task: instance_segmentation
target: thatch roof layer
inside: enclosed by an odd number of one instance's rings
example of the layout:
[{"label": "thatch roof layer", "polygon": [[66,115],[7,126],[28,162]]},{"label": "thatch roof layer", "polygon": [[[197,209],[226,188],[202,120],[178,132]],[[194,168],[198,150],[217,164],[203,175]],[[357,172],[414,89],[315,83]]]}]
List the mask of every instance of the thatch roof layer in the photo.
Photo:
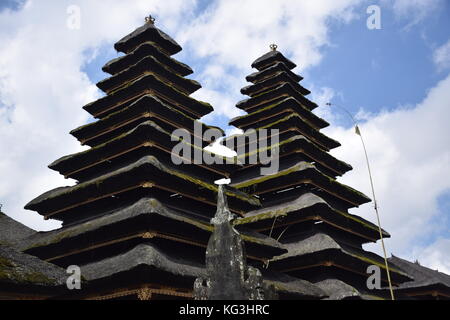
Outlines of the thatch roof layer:
[{"label": "thatch roof layer", "polygon": [[8,246],[0,245],[0,287],[2,283],[21,285],[46,286],[44,287],[64,285],[68,276],[64,270],[50,263],[41,260],[35,257],[21,252]]},{"label": "thatch roof layer", "polygon": [[285,64],[289,69],[292,69],[296,67],[296,64],[284,56],[281,52],[274,50],[272,50],[255,60],[251,65],[252,68],[255,68],[261,71],[270,65],[277,62],[281,62]]}]

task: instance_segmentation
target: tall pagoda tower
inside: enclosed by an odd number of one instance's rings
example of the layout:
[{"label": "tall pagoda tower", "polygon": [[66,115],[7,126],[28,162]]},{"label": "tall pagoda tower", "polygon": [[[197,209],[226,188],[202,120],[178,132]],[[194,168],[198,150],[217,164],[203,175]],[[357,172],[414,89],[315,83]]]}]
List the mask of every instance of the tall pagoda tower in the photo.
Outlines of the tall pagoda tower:
[{"label": "tall pagoda tower", "polygon": [[[195,278],[203,276],[205,250],[212,228],[209,222],[216,212],[216,197],[218,188],[213,181],[229,176],[235,165],[208,165],[191,163],[173,164],[171,151],[175,145],[182,143],[192,150],[202,148],[180,138],[174,139],[172,133],[176,129],[183,128],[204,147],[212,142],[203,138],[203,130],[212,129],[197,120],[214,110],[209,104],[193,98],[189,95],[201,87],[199,83],[185,77],[193,72],[191,68],[171,57],[182,49],[170,36],[155,27],[153,18],[148,17],[145,24],[113,45],[123,55],[107,63],[102,70],[112,75],[96,84],[107,95],[83,107],[97,120],[70,131],[82,144],[89,146],[88,150],[63,157],[50,164],[50,168],[69,178],[75,179],[77,184],[48,191],[27,204],[25,208],[37,212],[44,217],[63,221],[63,228],[54,231],[34,234],[21,242],[22,250],[61,267],[76,265],[81,267],[81,275],[87,283],[83,290],[67,292],[67,297],[89,299],[108,299],[129,297],[142,299],[175,298],[191,298]],[[251,232],[244,235],[248,259],[259,264],[285,251],[275,240]],[[261,205],[257,198],[229,187],[225,191],[231,212],[239,217]],[[201,133],[194,130],[201,125]]]},{"label": "tall pagoda tower", "polygon": [[[387,286],[387,276],[383,259],[377,255],[363,250],[362,245],[379,240],[379,232],[376,226],[360,217],[350,214],[348,210],[371,201],[363,194],[339,182],[335,179],[352,169],[350,165],[331,156],[328,151],[340,146],[340,143],[319,132],[330,124],[316,116],[312,111],[319,106],[305,97],[311,92],[298,83],[303,79],[291,71],[296,65],[284,56],[272,45],[270,51],[254,61],[252,67],[258,70],[245,78],[252,84],[241,89],[241,93],[250,96],[236,105],[248,114],[231,119],[230,124],[244,130],[244,134],[230,137],[225,141],[228,146],[231,139],[243,166],[231,175],[231,186],[258,198],[264,207],[248,213],[236,223],[270,236],[281,241],[288,252],[271,260],[269,269],[280,271],[292,276],[313,282],[325,291],[331,299],[383,297],[382,291],[370,291],[366,286],[368,265],[377,265],[381,270],[381,285]],[[258,138],[248,129],[279,129],[268,138],[278,137],[278,143],[272,145],[279,154],[279,170],[264,176],[260,169],[265,166],[260,162],[251,163],[251,158],[256,152],[250,148]],[[390,266],[392,284],[397,285],[409,279],[400,269]],[[390,235],[384,231],[384,238]]]}]

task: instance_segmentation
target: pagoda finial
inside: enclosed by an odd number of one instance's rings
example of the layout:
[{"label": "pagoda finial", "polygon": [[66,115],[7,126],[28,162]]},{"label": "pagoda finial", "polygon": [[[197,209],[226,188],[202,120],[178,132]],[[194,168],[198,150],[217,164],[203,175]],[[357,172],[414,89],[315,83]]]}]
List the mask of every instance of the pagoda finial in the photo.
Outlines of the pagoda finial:
[{"label": "pagoda finial", "polygon": [[268,47],[270,47],[271,51],[276,51],[278,47],[276,44],[272,44]]},{"label": "pagoda finial", "polygon": [[152,24],[154,24],[155,20],[155,18],[153,16],[149,15],[145,17],[145,23]]}]

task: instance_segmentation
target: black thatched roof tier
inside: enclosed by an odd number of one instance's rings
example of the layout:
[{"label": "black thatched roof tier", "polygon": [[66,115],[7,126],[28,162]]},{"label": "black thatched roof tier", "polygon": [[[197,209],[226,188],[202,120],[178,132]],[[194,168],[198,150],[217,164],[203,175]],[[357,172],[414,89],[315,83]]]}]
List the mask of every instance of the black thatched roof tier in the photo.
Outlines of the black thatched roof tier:
[{"label": "black thatched roof tier", "polygon": [[[382,270],[381,274],[382,280],[386,285],[387,281],[386,268],[383,258],[371,252],[364,251],[362,248],[353,247],[349,245],[341,243],[332,237],[319,231],[314,231],[313,235],[306,235],[303,239],[285,244],[285,248],[288,249],[288,253],[274,258],[270,264],[273,269],[279,271],[299,276],[307,273],[314,269],[330,269],[330,278],[338,270],[345,273],[350,273],[365,279],[367,278],[367,267],[370,265],[376,265]],[[400,269],[395,267],[391,264],[389,268],[390,273],[393,284],[396,285],[411,280],[410,276]],[[320,275],[324,277],[327,273],[319,273],[315,271],[316,276]]]},{"label": "black thatched roof tier", "polygon": [[102,70],[110,74],[116,74],[128,68],[128,67],[137,63],[144,58],[148,56],[152,56],[160,62],[181,76],[186,76],[193,73],[193,71],[189,66],[174,59],[163,53],[155,43],[150,41],[148,41],[141,44],[134,50],[126,55],[118,57],[110,61],[103,66]]},{"label": "black thatched roof tier", "polygon": [[272,50],[255,60],[251,65],[252,68],[256,68],[260,71],[278,62],[281,62],[285,64],[287,68],[292,69],[296,67],[296,64],[291,61],[278,51],[274,50]]},{"label": "black thatched roof tier", "polygon": [[[215,208],[216,204],[214,199],[218,189],[216,185],[202,181],[161,163],[158,159],[152,156],[144,156],[139,160],[114,171],[74,186],[58,188],[45,193],[28,203],[24,208],[36,211],[47,218],[51,216],[56,218],[63,213],[68,213],[69,210],[83,210],[84,205],[91,205],[102,200],[107,200],[111,203],[119,200],[119,196],[134,190],[150,191],[159,190],[180,195],[201,203],[207,204]],[[257,199],[239,191],[227,189],[231,211],[242,215],[246,212],[260,205]]]},{"label": "black thatched roof tier", "polygon": [[[286,138],[277,143],[273,143],[265,147],[243,154],[240,150],[248,151],[249,147],[253,145],[255,149],[259,145],[257,140],[255,138],[251,143],[251,137],[249,136],[245,139],[248,143],[245,149],[237,147],[234,149],[238,151],[237,161],[246,164],[243,168],[236,172],[234,175],[240,175],[245,171],[253,170],[254,166],[258,167],[262,164],[251,164],[250,159],[256,156],[256,153],[269,151],[272,148],[278,148],[279,160],[284,162],[285,159],[291,159],[293,154],[299,154],[298,160],[299,159],[312,163],[322,172],[330,176],[340,176],[353,169],[350,165],[337,159],[328,153],[319,148],[307,138],[301,135],[293,135],[292,137]],[[283,134],[278,137],[283,139]]]},{"label": "black thatched roof tier", "polygon": [[[261,106],[256,110],[246,115],[234,118],[230,122],[233,126],[232,122],[241,120],[252,121],[252,119],[265,119],[271,116],[276,116],[282,113],[286,116],[292,114],[297,114],[302,117],[303,122],[307,123],[311,127],[315,129],[320,129],[329,126],[328,122],[317,116],[306,108],[293,97],[284,97],[283,99],[275,101],[275,102],[267,105]],[[259,124],[253,127],[257,128],[263,127]],[[239,125],[239,121],[235,126]]]},{"label": "black thatched roof tier", "polygon": [[262,274],[266,283],[273,286],[278,295],[280,300],[301,300],[305,299],[309,300],[316,299],[322,299],[327,297],[329,295],[327,293],[316,285],[304,280],[289,276],[285,274],[277,272],[269,271],[262,269]]},{"label": "black thatched roof tier", "polygon": [[157,120],[153,119],[141,123],[132,129],[109,141],[84,151],[62,157],[48,166],[52,169],[59,172],[65,176],[83,181],[93,178],[107,172],[113,171],[118,167],[140,158],[143,155],[153,155],[159,158],[163,162],[172,164],[175,157],[181,161],[186,160],[187,165],[178,166],[179,170],[185,169],[194,173],[200,174],[207,181],[214,181],[228,175],[232,171],[236,169],[237,165],[234,165],[235,159],[218,156],[223,164],[213,164],[209,166],[202,163],[196,164],[193,159],[183,158],[172,151],[175,146],[180,145],[185,146],[184,150],[190,150],[193,158],[195,152],[202,152],[211,156],[211,153],[178,137],[172,137],[171,133],[162,128],[152,120]]},{"label": "black thatched roof tier", "polygon": [[21,240],[37,232],[31,229],[17,221],[8,216],[0,211],[0,245],[8,245],[12,247],[15,247],[20,244]]},{"label": "black thatched roof tier", "polygon": [[450,275],[431,269],[421,265],[417,262],[414,263],[395,256],[392,256],[389,260],[389,262],[405,271],[410,277],[415,280],[403,283],[395,290],[400,293],[412,297],[420,297],[427,296],[435,298],[439,298],[450,299]]},{"label": "black thatched roof tier", "polygon": [[260,82],[245,87],[241,89],[241,93],[249,96],[253,97],[263,92],[279,86],[280,84],[287,83],[292,84],[293,88],[305,96],[311,93],[310,91],[302,86],[298,83],[292,80],[292,76],[286,72],[282,71],[273,75],[273,76],[260,81]]},{"label": "black thatched roof tier", "polygon": [[131,81],[140,77],[146,74],[156,74],[158,77],[186,94],[190,94],[201,88],[201,86],[197,81],[185,78],[177,74],[155,58],[151,56],[147,56],[128,68],[116,74],[97,83],[97,87],[99,88],[108,94],[120,89],[125,86]]},{"label": "black thatched roof tier", "polygon": [[[324,151],[328,151],[342,145],[340,143],[308,125],[298,113],[287,110],[275,115],[270,116],[266,119],[258,121],[254,118],[254,122],[239,125],[240,129],[247,131],[248,130],[256,129],[277,130],[280,134],[280,141],[287,139],[296,135],[301,135],[308,139],[312,143]],[[239,118],[237,122],[241,122]],[[251,117],[244,120],[249,120]],[[248,116],[254,115],[252,113]]]},{"label": "black thatched roof tier", "polygon": [[259,171],[253,172],[253,177],[238,176],[233,179],[232,186],[250,194],[262,195],[276,191],[283,190],[289,188],[293,188],[304,184],[319,188],[328,194],[348,204],[348,208],[372,201],[362,193],[350,187],[340,183],[333,179],[323,174],[312,164],[303,161],[295,164],[283,163],[280,164],[280,170],[274,174],[264,176],[260,176]]},{"label": "black thatched roof tier", "polygon": [[194,282],[195,278],[203,276],[204,272],[203,266],[199,264],[194,264],[188,261],[167,256],[154,246],[150,244],[140,244],[133,249],[125,253],[96,262],[81,266],[81,274],[90,282],[102,279],[115,277],[124,273],[130,273],[130,277],[137,279],[135,270],[140,267],[144,267],[149,280],[155,283],[160,283],[169,286],[171,285],[176,286],[180,284],[187,285]]},{"label": "black thatched roof tier", "polygon": [[[200,277],[204,277],[206,272],[203,265],[193,264],[185,260],[166,255],[160,251],[157,247],[150,244],[140,244],[133,249],[123,254],[97,262],[85,265],[81,267],[82,273],[88,279],[91,284],[101,281],[106,281],[110,282],[113,279],[128,277],[156,284],[162,283],[166,286],[192,288],[195,278]],[[277,293],[281,298],[298,299],[316,299],[325,297],[326,295],[320,288],[306,281],[272,272],[264,272],[264,282],[269,285],[272,285]]]},{"label": "black thatched roof tier", "polygon": [[256,72],[251,74],[246,77],[246,80],[255,84],[265,80],[265,79],[270,78],[278,74],[279,73],[283,72],[287,74],[293,82],[298,82],[304,79],[303,78],[303,77],[292,72],[284,63],[280,62],[278,62],[268,67],[261,71]]},{"label": "black thatched roof tier", "polygon": [[[265,129],[269,130],[273,129],[277,129],[282,132],[291,131],[295,131],[306,137],[320,148],[326,151],[341,146],[339,142],[323,134],[315,128],[313,127],[293,108],[285,107],[290,104],[288,102],[284,107],[276,105],[272,107],[265,109],[259,113],[256,112],[234,118],[230,121],[230,125],[235,126],[243,130],[260,129]],[[277,109],[280,109],[277,114]]]},{"label": "black thatched roof tier", "polygon": [[263,108],[271,104],[273,104],[281,100],[291,97],[295,98],[297,101],[310,111],[318,107],[318,105],[305,97],[289,83],[284,83],[276,87],[249,98],[239,101],[236,105],[236,107],[243,110],[247,112],[254,112],[259,108]]},{"label": "black thatched roof tier", "polygon": [[366,292],[359,290],[352,286],[340,280],[336,279],[327,279],[315,283],[315,285],[324,291],[329,297],[323,300],[384,300],[385,298],[382,292],[375,290],[375,292]]},{"label": "black thatched roof tier", "polygon": [[[351,233],[361,238],[362,243],[371,242],[376,242],[379,238],[379,231],[376,225],[362,218],[343,211],[337,210],[320,197],[310,192],[306,192],[293,200],[249,212],[244,217],[240,218],[235,221],[236,226],[244,225],[248,228],[261,232],[266,232],[272,230],[283,229],[291,225],[321,221],[330,226],[341,230],[347,233]],[[382,230],[384,239],[390,237],[389,233]],[[315,226],[319,228],[320,224]]]},{"label": "black thatched roof tier", "polygon": [[175,54],[181,51],[182,49],[178,43],[168,35],[159,29],[155,27],[155,25],[150,23],[146,23],[114,44],[114,48],[118,51],[128,53],[132,51],[139,45],[145,42],[150,41],[154,42],[158,47],[169,55]]},{"label": "black thatched roof tier", "polygon": [[207,125],[191,117],[161,101],[158,97],[149,94],[142,97],[127,107],[117,111],[102,119],[82,126],[75,129],[69,132],[74,136],[83,144],[94,146],[98,145],[114,138],[128,131],[141,123],[150,119],[169,132],[179,128],[186,128],[193,136],[195,125],[201,129],[201,137],[197,137],[203,140],[203,147],[209,145],[212,141],[207,141],[203,139],[203,132],[209,129],[214,129],[224,135],[224,131],[218,127]]},{"label": "black thatched roof tier", "polygon": [[[23,250],[45,259],[57,259],[89,250],[90,248],[80,251],[80,244],[87,243],[96,248],[108,246],[112,239],[119,239],[130,240],[130,234],[140,235],[141,240],[146,242],[163,238],[175,242],[183,242],[193,246],[200,247],[203,254],[213,228],[205,218],[186,214],[170,208],[154,198],[143,198],[130,205],[104,214],[94,219],[71,226],[44,233],[38,233],[24,240],[21,245]],[[270,259],[275,256],[286,252],[278,242],[273,239],[250,230],[243,230],[242,237],[246,244],[247,254],[251,259],[264,260]]]},{"label": "black thatched roof tier", "polygon": [[13,248],[5,245],[0,245],[0,292],[6,286],[13,285],[26,286],[30,288],[37,287],[47,287],[60,286],[66,283],[67,276],[66,271],[50,263],[45,262],[33,256],[20,252]]},{"label": "black thatched roof tier", "polygon": [[128,86],[122,88],[108,95],[86,105],[82,108],[97,118],[103,118],[116,111],[128,106],[146,94],[153,94],[173,107],[185,113],[191,117],[197,119],[213,111],[212,105],[199,101],[189,96],[166,83],[153,74],[148,74],[130,82]]}]

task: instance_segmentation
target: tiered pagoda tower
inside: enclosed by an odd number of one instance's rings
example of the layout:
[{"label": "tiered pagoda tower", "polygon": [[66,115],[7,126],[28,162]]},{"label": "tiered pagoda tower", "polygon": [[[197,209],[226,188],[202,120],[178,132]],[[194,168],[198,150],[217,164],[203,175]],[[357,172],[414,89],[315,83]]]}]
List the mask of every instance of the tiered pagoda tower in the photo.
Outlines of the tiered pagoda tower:
[{"label": "tiered pagoda tower", "polygon": [[[212,106],[189,96],[200,87],[200,83],[184,77],[194,72],[190,67],[172,58],[181,48],[174,40],[156,27],[152,18],[147,18],[145,24],[115,44],[115,49],[125,54],[105,64],[103,70],[112,76],[96,84],[107,95],[83,107],[97,120],[70,132],[89,150],[62,157],[48,166],[65,176],[76,180],[78,184],[48,191],[27,204],[25,208],[34,211],[45,217],[63,221],[63,228],[54,231],[36,234],[23,241],[22,248],[26,252],[63,267],[80,265],[82,278],[88,281],[88,287],[78,292],[68,292],[68,297],[100,299],[124,297],[155,298],[191,298],[195,278],[202,276],[205,250],[211,231],[210,221],[216,210],[217,185],[213,181],[228,176],[235,165],[172,164],[171,151],[176,144],[183,143],[192,150],[209,145],[211,141],[203,139],[203,130],[211,129],[197,120],[212,111]],[[264,236],[246,234],[247,256],[252,262],[261,263],[285,251],[274,241]],[[225,192],[232,212],[239,216],[260,206],[259,199],[228,187]],[[195,146],[181,139],[172,141],[172,131],[181,128],[187,130],[193,140],[201,141],[201,146]],[[203,129],[200,134],[193,129],[200,124]]]},{"label": "tiered pagoda tower", "polygon": [[[90,149],[63,157],[50,164],[50,168],[78,182],[75,186],[61,187],[47,192],[28,203],[25,208],[37,212],[46,218],[61,220],[63,224],[61,229],[33,234],[20,240],[20,250],[62,267],[77,265],[81,268],[82,290],[67,291],[57,297],[71,299],[192,299],[195,278],[205,277],[205,250],[214,227],[209,223],[216,211],[217,186],[215,180],[230,176],[239,166],[225,159],[219,164],[207,165],[193,161],[184,153],[172,152],[174,146],[181,144],[194,155],[212,142],[203,138],[204,129],[222,130],[202,124],[198,119],[212,111],[212,106],[189,96],[200,87],[200,83],[184,77],[194,72],[190,67],[172,58],[181,48],[175,41],[153,25],[155,20],[148,16],[145,24],[116,43],[114,48],[125,54],[110,61],[102,69],[112,76],[96,84],[107,95],[83,107],[96,121],[72,130],[71,134]],[[275,293],[279,298],[318,299],[326,296],[323,290],[308,282],[274,272],[266,272],[264,282],[275,287]],[[287,251],[274,239],[250,230],[241,233],[245,246],[247,263],[261,267],[270,259]],[[227,186],[221,195],[227,198],[229,210],[238,217],[261,206],[259,199]],[[190,139],[172,134],[175,129],[185,129]]]},{"label": "tiered pagoda tower", "polygon": [[[250,212],[236,223],[278,239],[289,252],[271,260],[269,269],[280,271],[292,276],[311,281],[323,289],[332,299],[383,296],[382,292],[368,291],[366,282],[369,275],[366,271],[369,265],[377,265],[382,271],[382,286],[387,286],[387,276],[383,259],[377,255],[363,250],[361,245],[379,240],[379,231],[375,225],[357,216],[350,214],[348,210],[370,201],[365,195],[336,181],[337,177],[352,169],[350,165],[337,159],[329,154],[330,150],[341,145],[319,131],[330,124],[311,112],[319,106],[305,97],[311,92],[298,83],[303,79],[291,71],[296,65],[271,46],[271,51],[254,61],[252,66],[258,70],[245,78],[253,84],[243,88],[240,92],[251,97],[238,103],[237,107],[248,114],[231,119],[230,124],[244,130],[244,135],[229,137],[226,141],[233,138],[239,161],[245,165],[231,175],[231,186],[257,197],[261,201],[263,208]],[[266,175],[261,175],[261,162],[253,164],[249,160],[256,153],[248,148],[256,142],[254,134],[245,131],[250,129],[278,129],[278,144],[271,146],[279,149],[279,171]],[[390,267],[393,284],[397,285],[409,279],[402,271],[395,267]],[[384,237],[390,236],[384,231]]]}]

